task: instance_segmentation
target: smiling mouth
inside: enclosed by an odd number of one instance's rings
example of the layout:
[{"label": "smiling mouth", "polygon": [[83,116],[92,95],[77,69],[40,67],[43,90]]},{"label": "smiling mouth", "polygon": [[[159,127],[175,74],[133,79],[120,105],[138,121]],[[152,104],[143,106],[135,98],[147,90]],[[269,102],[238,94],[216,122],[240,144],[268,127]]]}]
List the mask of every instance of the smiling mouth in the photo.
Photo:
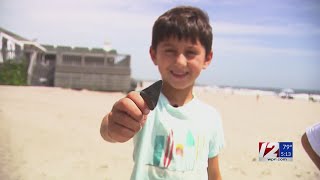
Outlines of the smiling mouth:
[{"label": "smiling mouth", "polygon": [[170,72],[174,77],[179,78],[183,78],[188,75],[188,72],[178,72],[170,71]]}]

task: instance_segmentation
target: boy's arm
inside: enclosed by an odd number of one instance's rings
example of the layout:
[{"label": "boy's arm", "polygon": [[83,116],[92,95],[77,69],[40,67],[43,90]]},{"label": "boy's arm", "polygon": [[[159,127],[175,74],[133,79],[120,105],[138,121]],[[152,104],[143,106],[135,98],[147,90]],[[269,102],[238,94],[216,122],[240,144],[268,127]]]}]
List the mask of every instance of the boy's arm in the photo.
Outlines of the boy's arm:
[{"label": "boy's arm", "polygon": [[216,157],[210,158],[208,160],[208,170],[207,168],[208,174],[208,179],[211,180],[219,180],[223,179],[221,177],[219,166],[218,156],[214,156]]},{"label": "boy's arm", "polygon": [[310,158],[318,168],[320,171],[320,158],[312,148],[312,146],[311,146],[307,136],[305,132],[301,138],[301,142],[303,147]]}]

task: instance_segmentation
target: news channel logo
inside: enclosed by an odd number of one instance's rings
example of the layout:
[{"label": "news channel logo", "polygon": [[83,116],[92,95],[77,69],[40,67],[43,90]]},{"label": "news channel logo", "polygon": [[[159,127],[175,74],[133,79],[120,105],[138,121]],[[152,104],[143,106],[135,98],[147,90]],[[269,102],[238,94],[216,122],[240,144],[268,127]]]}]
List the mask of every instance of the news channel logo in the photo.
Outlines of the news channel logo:
[{"label": "news channel logo", "polygon": [[293,161],[293,143],[291,142],[259,142],[259,161]]}]

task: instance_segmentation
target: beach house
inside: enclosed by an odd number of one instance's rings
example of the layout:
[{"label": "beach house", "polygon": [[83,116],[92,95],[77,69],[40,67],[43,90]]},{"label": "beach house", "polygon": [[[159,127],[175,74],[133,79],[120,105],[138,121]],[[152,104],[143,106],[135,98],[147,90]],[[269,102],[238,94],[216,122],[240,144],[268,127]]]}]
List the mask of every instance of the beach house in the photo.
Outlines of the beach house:
[{"label": "beach house", "polygon": [[47,50],[45,57],[48,61],[55,61],[54,86],[78,89],[104,90],[107,91],[129,91],[134,89],[136,87],[131,87],[131,82],[130,55],[123,54],[119,54],[115,52],[107,52],[103,49],[97,48],[89,49],[85,47],[76,47],[72,48],[67,46],[57,46],[56,48],[52,46],[44,45]]},{"label": "beach house", "polygon": [[131,72],[130,63],[131,57],[127,54],[118,54],[115,50],[107,51],[101,48],[73,47],[63,46],[41,45],[35,41],[31,41],[7,30],[0,27],[0,46],[1,50],[0,57],[0,63],[7,61],[13,60],[17,61],[24,60],[28,63],[28,85],[47,86],[52,86],[77,89],[83,89],[107,91],[120,91],[127,92],[135,89],[136,84],[131,77]]}]

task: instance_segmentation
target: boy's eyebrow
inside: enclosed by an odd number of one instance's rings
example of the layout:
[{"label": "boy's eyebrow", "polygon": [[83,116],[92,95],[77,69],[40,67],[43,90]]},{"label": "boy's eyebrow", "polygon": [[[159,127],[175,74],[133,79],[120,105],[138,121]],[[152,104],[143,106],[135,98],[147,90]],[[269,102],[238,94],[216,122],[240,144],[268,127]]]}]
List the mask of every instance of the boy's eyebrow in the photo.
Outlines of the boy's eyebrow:
[{"label": "boy's eyebrow", "polygon": [[173,44],[166,42],[161,45],[163,46],[175,46]]},{"label": "boy's eyebrow", "polygon": [[195,44],[191,45],[188,45],[187,48],[197,48],[197,45]]}]

